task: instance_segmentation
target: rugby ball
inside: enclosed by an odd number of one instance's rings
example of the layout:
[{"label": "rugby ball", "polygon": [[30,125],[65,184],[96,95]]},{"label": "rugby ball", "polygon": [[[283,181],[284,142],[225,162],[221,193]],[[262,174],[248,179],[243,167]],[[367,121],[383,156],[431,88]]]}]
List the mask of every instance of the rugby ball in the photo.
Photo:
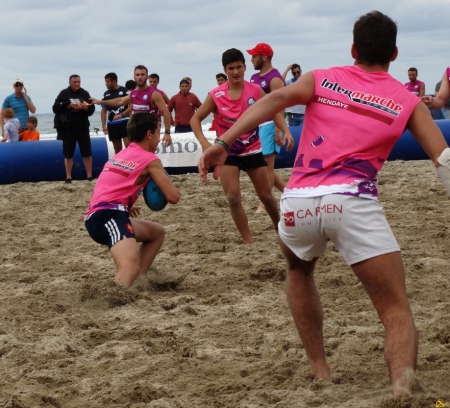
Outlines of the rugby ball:
[{"label": "rugby ball", "polygon": [[165,208],[168,202],[166,198],[162,192],[153,179],[151,179],[144,188],[143,191],[144,200],[147,206],[153,211],[159,211]]}]

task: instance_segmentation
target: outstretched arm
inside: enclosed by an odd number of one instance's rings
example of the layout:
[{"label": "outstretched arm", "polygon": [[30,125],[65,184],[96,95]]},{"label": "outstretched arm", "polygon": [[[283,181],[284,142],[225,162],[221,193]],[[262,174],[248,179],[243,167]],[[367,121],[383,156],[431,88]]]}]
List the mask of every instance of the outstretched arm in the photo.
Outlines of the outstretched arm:
[{"label": "outstretched arm", "polygon": [[127,95],[121,98],[117,98],[109,100],[101,100],[94,98],[90,98],[90,100],[93,104],[100,105],[104,104],[103,105],[111,107],[119,107],[123,105],[126,105],[131,103],[131,98],[130,94]]}]

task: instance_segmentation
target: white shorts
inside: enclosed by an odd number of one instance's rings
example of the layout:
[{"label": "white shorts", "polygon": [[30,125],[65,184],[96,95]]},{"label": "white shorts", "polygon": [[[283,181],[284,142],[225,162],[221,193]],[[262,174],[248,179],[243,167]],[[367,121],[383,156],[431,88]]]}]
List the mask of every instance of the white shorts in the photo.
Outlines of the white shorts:
[{"label": "white shorts", "polygon": [[302,260],[309,261],[324,254],[327,248],[328,241],[332,241],[342,256],[346,265],[351,265],[379,255],[400,251],[398,244],[390,228],[380,204],[377,200],[368,199],[339,194],[332,194],[324,196],[309,198],[286,197],[281,199],[280,205],[281,217],[279,224],[279,235],[283,242]]}]

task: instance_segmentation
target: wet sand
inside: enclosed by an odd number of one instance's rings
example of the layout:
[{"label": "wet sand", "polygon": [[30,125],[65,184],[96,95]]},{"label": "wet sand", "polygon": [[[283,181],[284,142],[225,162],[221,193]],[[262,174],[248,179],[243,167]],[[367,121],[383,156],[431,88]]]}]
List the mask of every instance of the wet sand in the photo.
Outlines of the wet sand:
[{"label": "wet sand", "polygon": [[[422,388],[403,404],[391,399],[388,375],[383,356],[383,329],[362,287],[333,246],[318,263],[316,277],[324,308],[326,352],[337,383],[331,384],[310,380],[306,357],[288,309],[285,294],[285,264],[268,216],[256,213],[257,199],[248,178],[242,177],[243,197],[255,243],[244,247],[232,222],[222,190],[218,181],[204,187],[196,174],[172,177],[183,194],[180,203],[155,214],[144,208],[142,217],[160,222],[167,228],[166,241],[149,273],[149,278],[126,290],[111,283],[115,266],[106,248],[94,243],[85,230],[82,218],[94,186],[85,180],[66,185],[61,182],[23,183],[0,186],[1,263],[0,270],[0,407],[17,408],[39,407],[90,408],[120,407],[135,408],[222,407],[239,408],[276,407],[434,407],[438,399],[450,403],[450,202],[430,162],[388,162],[380,176],[381,202],[401,248],[406,268],[408,292],[419,333],[418,377]],[[278,170],[283,179],[289,178],[290,170]]]}]

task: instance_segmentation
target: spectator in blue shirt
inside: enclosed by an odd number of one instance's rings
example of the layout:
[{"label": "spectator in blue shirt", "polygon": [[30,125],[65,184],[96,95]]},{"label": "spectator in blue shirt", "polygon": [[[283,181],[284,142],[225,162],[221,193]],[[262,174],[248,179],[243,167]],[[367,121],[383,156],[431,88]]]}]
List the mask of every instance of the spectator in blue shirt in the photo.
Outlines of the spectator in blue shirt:
[{"label": "spectator in blue shirt", "polygon": [[27,130],[27,126],[26,122],[30,111],[33,115],[35,113],[36,109],[29,96],[28,95],[22,79],[16,78],[13,82],[14,93],[6,97],[3,103],[2,108],[0,114],[0,123],[2,132],[2,136],[4,136],[4,111],[8,108],[12,108],[15,114],[15,117],[19,120],[20,124],[20,132]]}]

